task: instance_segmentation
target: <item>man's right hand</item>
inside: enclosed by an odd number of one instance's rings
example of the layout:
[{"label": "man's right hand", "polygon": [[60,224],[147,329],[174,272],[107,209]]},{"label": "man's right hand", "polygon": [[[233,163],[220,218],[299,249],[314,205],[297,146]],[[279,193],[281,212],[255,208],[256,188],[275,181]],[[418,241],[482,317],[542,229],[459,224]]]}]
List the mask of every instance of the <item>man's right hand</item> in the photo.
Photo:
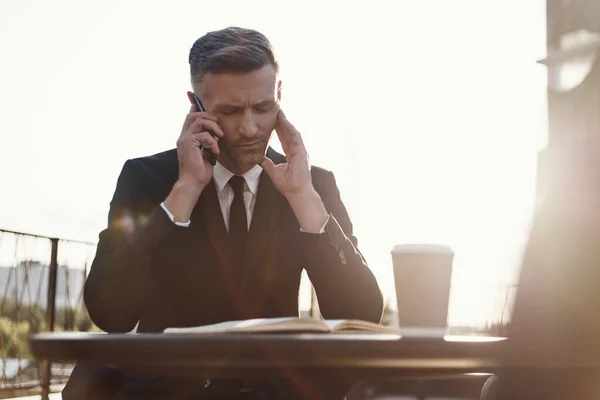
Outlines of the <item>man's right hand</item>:
[{"label": "man's right hand", "polygon": [[203,143],[209,144],[213,154],[220,154],[218,142],[209,132],[213,133],[219,138],[223,138],[223,133],[218,125],[216,117],[206,112],[197,112],[193,104],[185,120],[180,136],[177,141],[177,151],[179,166],[179,173],[178,180],[164,203],[166,207],[173,215],[176,222],[187,222],[196,203],[202,191],[212,178],[213,168],[202,148]]},{"label": "man's right hand", "polygon": [[196,112],[195,105],[192,105],[189,113],[186,118],[179,138],[177,142],[177,151],[179,163],[179,180],[187,184],[203,188],[209,182],[212,177],[212,167],[207,157],[202,149],[202,144],[209,144],[212,151],[216,156],[220,152],[218,142],[209,132],[213,133],[219,138],[223,137],[223,133],[218,124],[218,118],[206,112]]}]

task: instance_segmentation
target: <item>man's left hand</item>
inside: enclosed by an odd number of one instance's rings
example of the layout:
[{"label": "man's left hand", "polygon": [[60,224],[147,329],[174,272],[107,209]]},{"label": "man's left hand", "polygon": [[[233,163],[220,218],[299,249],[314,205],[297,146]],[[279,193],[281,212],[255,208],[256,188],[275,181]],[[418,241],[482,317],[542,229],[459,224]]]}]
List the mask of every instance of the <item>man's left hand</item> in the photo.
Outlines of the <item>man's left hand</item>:
[{"label": "man's left hand", "polygon": [[313,187],[311,178],[309,158],[301,136],[297,130],[287,119],[283,111],[279,109],[275,128],[286,157],[286,162],[275,165],[269,158],[265,157],[260,165],[267,173],[277,189],[289,202],[298,220],[303,231],[311,233],[318,233],[327,219],[327,212],[319,195]]},{"label": "man's left hand", "polygon": [[287,162],[276,165],[268,158],[265,158],[260,165],[269,175],[278,191],[287,198],[309,191],[313,189],[310,172],[310,166],[307,152],[300,134],[292,124],[287,119],[282,110],[279,110],[275,127],[277,133],[285,153]]}]

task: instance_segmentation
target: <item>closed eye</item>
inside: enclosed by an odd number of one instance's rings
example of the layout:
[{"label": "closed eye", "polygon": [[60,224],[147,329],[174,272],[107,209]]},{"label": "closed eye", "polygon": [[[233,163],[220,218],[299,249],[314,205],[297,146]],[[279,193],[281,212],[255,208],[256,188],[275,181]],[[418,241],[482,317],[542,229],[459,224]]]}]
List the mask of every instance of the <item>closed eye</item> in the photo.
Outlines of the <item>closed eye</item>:
[{"label": "closed eye", "polygon": [[276,103],[271,101],[267,101],[269,102],[264,102],[260,103],[255,106],[254,107],[255,110],[259,112],[267,112],[271,110],[272,110]]},{"label": "closed eye", "polygon": [[[214,112],[220,114],[227,116],[236,114],[243,113],[245,107],[241,106],[231,105],[222,104],[215,107]],[[268,101],[264,101],[256,104],[251,107],[257,112],[262,113],[270,111],[275,107],[277,103],[273,101],[269,100]]]},{"label": "closed eye", "polygon": [[229,106],[225,106],[223,107],[219,107],[214,111],[216,112],[225,115],[232,115],[243,111],[243,107]]}]

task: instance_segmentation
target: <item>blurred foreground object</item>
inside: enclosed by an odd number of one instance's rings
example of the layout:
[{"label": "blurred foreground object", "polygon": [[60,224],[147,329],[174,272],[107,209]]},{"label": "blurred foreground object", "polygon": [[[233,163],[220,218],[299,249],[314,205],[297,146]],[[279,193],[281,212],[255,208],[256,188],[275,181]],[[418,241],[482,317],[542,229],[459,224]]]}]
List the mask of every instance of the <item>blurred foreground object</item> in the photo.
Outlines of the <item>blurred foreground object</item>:
[{"label": "blurred foreground object", "polygon": [[537,190],[538,203],[541,204],[552,181],[562,167],[554,158],[555,148],[559,147],[562,142],[587,136],[597,136],[600,132],[600,61],[600,0],[547,0],[547,57],[539,62],[547,67],[548,131],[547,147],[540,152],[538,161]]},{"label": "blurred foreground object", "polygon": [[505,361],[517,359],[542,359],[549,369],[542,371],[512,370],[499,375],[498,398],[502,400],[540,399],[551,400],[566,399],[583,400],[600,398],[600,373],[589,368],[561,368],[564,364],[585,358],[600,359],[600,314],[597,309],[600,302],[600,136],[573,139],[555,147],[553,159],[560,165],[560,172],[554,176],[536,216],[525,253],[512,321],[509,327],[509,349]]}]

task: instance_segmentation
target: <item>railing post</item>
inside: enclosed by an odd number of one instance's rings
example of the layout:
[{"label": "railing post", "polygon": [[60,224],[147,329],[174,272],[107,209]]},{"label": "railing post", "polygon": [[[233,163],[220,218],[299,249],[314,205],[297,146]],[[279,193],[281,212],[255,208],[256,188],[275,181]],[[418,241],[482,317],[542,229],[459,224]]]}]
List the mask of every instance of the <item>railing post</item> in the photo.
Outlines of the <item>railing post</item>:
[{"label": "railing post", "polygon": [[[51,255],[49,268],[48,281],[47,304],[46,316],[47,328],[48,331],[54,331],[55,315],[55,306],[57,282],[58,260],[58,243],[59,239],[55,238],[51,239]],[[42,361],[41,381],[42,393],[42,400],[48,400],[50,392],[51,370],[51,360],[46,359]]]}]

